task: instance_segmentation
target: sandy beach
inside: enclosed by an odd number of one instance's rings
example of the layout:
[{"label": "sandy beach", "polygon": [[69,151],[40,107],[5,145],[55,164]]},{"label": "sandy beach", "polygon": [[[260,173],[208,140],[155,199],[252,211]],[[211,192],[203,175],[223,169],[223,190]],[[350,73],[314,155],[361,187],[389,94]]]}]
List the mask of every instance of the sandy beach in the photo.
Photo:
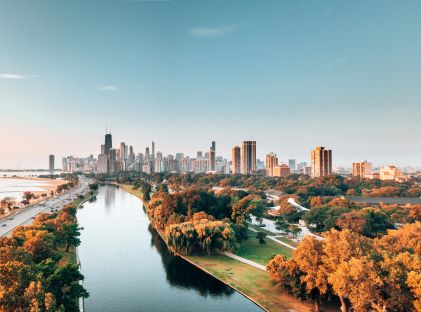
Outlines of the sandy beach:
[{"label": "sandy beach", "polygon": [[[24,192],[28,191],[36,195],[47,194],[47,196],[50,196],[50,192],[56,190],[57,186],[67,183],[67,181],[62,179],[50,179],[46,178],[26,177],[2,177],[0,180],[0,199],[7,197],[12,197],[19,201],[21,200]],[[32,203],[43,199],[42,197],[38,198],[30,202]]]}]

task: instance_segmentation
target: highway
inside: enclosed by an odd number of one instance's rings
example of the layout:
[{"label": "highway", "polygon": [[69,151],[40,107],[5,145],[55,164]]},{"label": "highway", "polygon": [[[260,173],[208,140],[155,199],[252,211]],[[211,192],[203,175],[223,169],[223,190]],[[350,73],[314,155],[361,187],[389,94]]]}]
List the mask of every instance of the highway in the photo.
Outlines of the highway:
[{"label": "highway", "polygon": [[65,193],[55,196],[35,205],[31,206],[31,207],[18,212],[1,221],[0,222],[0,237],[10,234],[13,230],[15,228],[22,225],[30,224],[38,213],[51,212],[52,209],[57,210],[62,209],[65,205],[71,203],[78,198],[78,195],[86,193],[89,189],[89,185],[92,181],[82,176],[79,176],[79,182],[77,186]]}]

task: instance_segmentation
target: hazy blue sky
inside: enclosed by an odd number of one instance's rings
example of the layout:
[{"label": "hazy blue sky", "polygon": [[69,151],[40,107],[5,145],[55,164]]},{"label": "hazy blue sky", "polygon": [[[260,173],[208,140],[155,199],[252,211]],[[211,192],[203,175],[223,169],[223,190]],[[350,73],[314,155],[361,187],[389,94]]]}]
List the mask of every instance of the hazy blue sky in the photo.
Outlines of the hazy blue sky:
[{"label": "hazy blue sky", "polygon": [[140,153],[152,139],[163,153],[184,152],[193,156],[197,150],[208,150],[211,140],[217,140],[217,154],[230,158],[230,147],[249,139],[257,140],[258,157],[262,158],[268,152],[276,152],[281,160],[292,158],[308,162],[310,149],[319,144],[333,149],[334,164],[350,166],[352,161],[367,159],[375,164],[421,165],[421,1],[377,1],[223,0],[160,1],[112,0],[53,1],[41,0],[0,0],[0,168],[48,167],[48,154],[81,156],[99,153],[106,124],[111,128],[115,147],[122,139]]}]

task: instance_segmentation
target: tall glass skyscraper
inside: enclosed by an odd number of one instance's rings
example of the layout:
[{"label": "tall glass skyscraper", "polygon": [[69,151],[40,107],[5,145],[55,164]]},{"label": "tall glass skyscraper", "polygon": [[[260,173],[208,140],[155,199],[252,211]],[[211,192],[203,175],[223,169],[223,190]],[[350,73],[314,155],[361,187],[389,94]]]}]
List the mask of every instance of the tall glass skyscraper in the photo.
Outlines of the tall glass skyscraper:
[{"label": "tall glass skyscraper", "polygon": [[242,174],[252,174],[256,172],[256,141],[244,141],[242,145],[242,151],[241,160],[242,166],[241,168]]},{"label": "tall glass skyscraper", "polygon": [[112,137],[111,132],[110,134],[106,134],[105,136],[105,140],[104,151],[105,155],[109,155],[109,152],[112,147]]}]

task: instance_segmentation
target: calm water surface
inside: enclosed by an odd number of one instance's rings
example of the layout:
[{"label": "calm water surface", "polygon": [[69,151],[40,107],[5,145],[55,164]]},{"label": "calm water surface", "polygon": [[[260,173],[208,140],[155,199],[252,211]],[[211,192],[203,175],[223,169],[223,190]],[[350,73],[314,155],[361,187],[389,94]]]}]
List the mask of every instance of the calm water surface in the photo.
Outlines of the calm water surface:
[{"label": "calm water surface", "polygon": [[78,250],[82,266],[82,272],[85,277],[84,285],[90,293],[90,297],[85,300],[85,311],[89,312],[142,311],[245,311],[261,311],[258,307],[217,280],[194,267],[179,258],[171,256],[162,242],[149,225],[149,221],[138,198],[113,186],[101,187],[97,200],[93,202],[84,204],[84,208],[78,211],[79,224],[84,227],[81,238],[82,243]]}]

